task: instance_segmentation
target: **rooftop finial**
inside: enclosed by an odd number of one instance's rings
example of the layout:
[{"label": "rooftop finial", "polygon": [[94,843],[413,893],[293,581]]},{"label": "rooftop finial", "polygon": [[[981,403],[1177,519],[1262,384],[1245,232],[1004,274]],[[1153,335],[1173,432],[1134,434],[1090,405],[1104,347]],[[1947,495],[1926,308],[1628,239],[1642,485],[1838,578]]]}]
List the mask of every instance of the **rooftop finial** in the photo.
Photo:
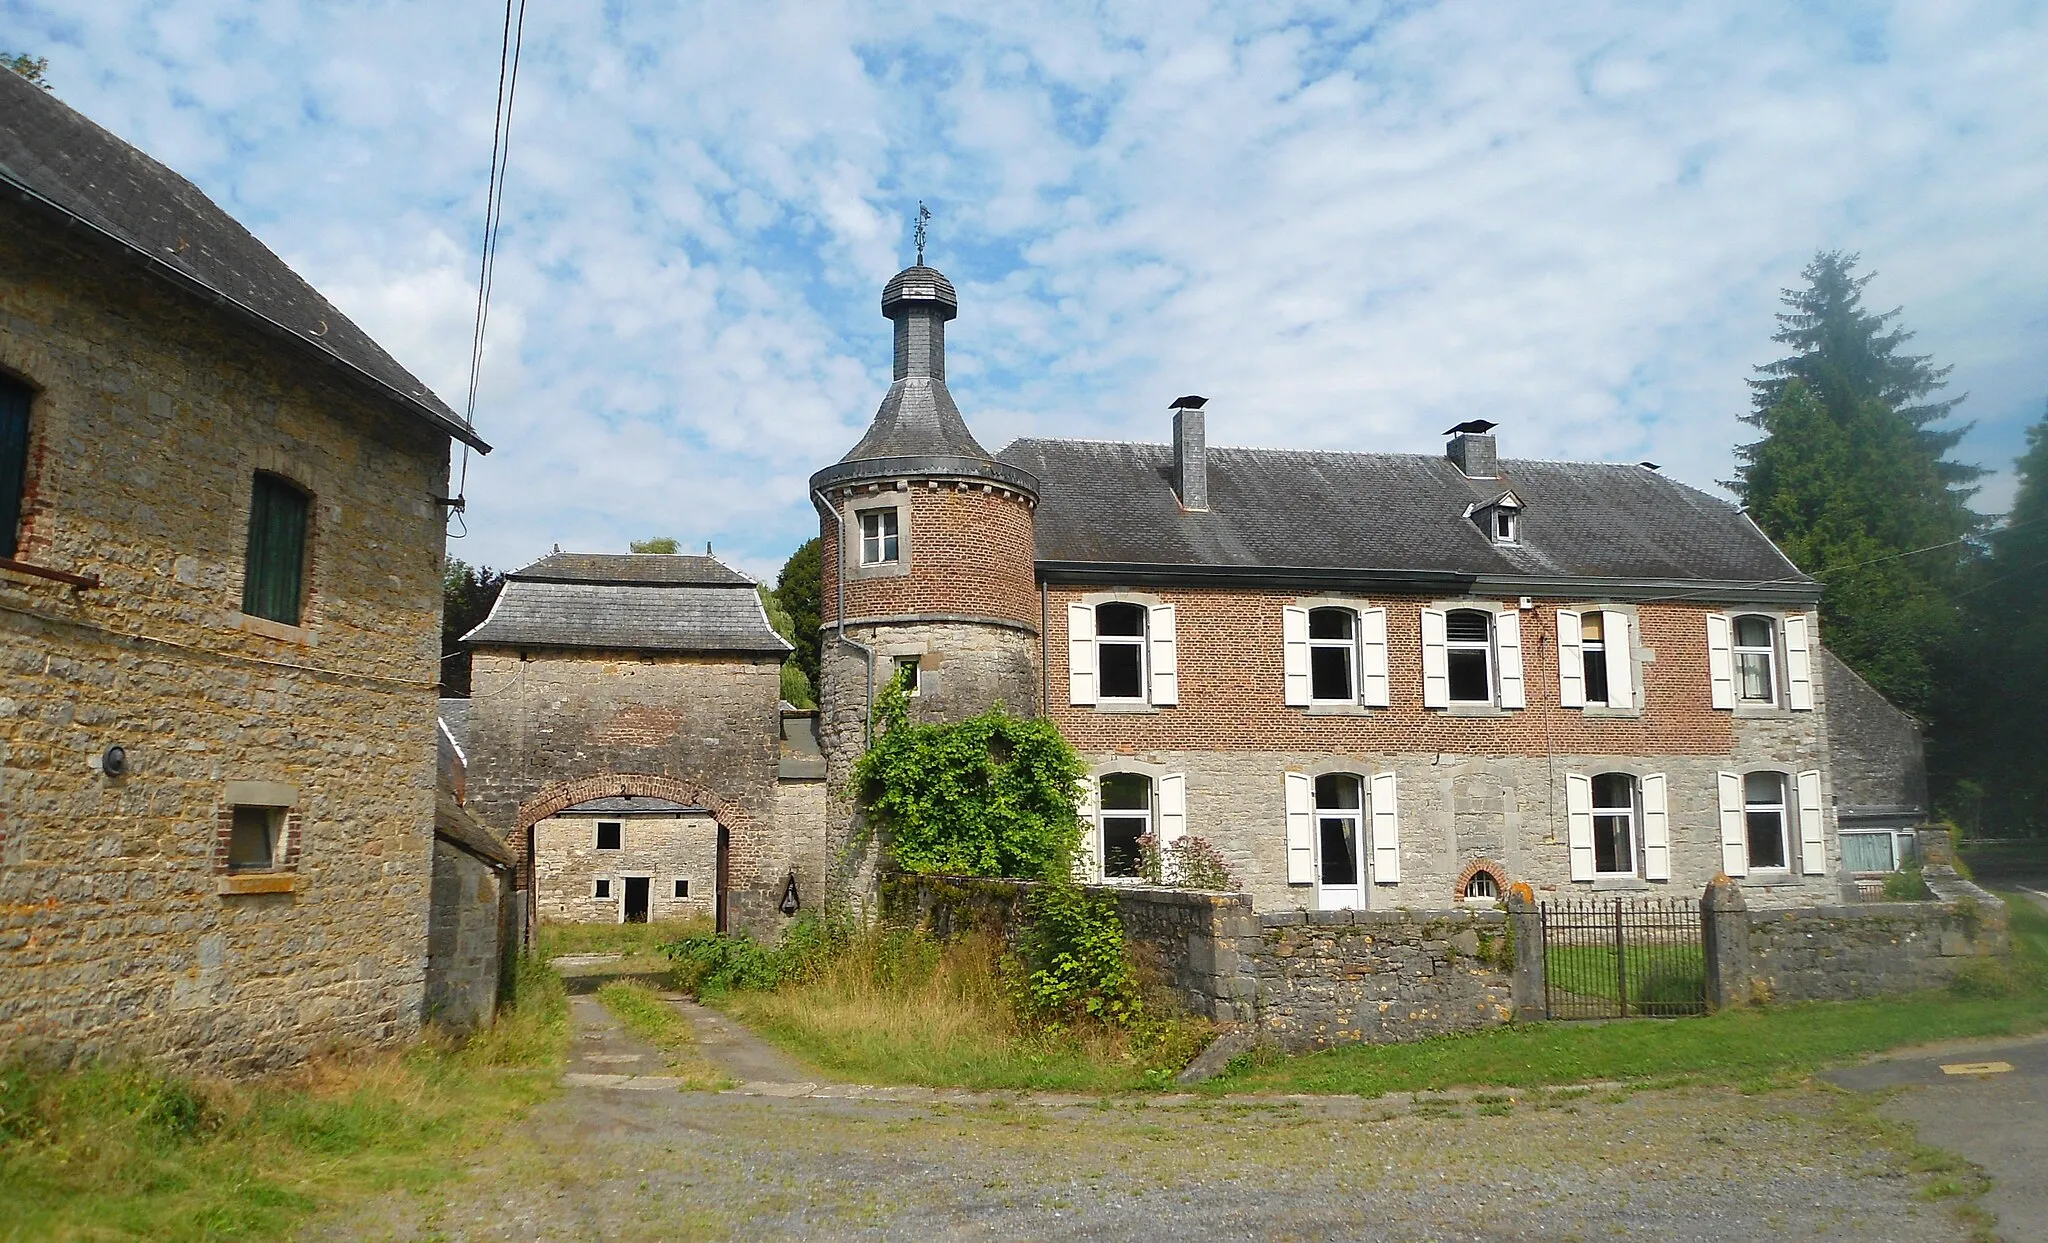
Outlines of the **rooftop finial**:
[{"label": "rooftop finial", "polygon": [[927,222],[933,217],[924,202],[920,201],[916,215],[913,235],[916,253],[916,266],[923,266],[927,235]]}]

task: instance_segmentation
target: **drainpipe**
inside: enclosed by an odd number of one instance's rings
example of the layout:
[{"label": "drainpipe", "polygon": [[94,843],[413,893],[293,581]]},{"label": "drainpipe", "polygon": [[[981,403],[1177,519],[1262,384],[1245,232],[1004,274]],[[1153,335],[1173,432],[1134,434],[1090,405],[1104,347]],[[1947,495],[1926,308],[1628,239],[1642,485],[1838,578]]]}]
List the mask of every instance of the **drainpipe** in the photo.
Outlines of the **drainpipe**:
[{"label": "drainpipe", "polygon": [[1041,719],[1050,719],[1049,633],[1049,594],[1047,584],[1041,581]]},{"label": "drainpipe", "polygon": [[845,630],[845,576],[847,529],[845,515],[831,505],[820,489],[813,488],[812,494],[815,501],[825,510],[834,514],[839,526],[839,535],[835,552],[840,561],[834,570],[837,596],[836,611],[836,642],[863,653],[866,664],[866,695],[863,714],[863,750],[871,746],[876,654],[872,648],[847,637]]}]

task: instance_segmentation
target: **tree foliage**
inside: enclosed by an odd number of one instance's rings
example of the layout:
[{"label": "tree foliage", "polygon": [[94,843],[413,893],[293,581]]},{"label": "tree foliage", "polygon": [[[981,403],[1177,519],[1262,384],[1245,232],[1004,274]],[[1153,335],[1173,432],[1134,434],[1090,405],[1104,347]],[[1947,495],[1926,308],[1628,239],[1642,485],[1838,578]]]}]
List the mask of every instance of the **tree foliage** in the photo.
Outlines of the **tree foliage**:
[{"label": "tree foliage", "polygon": [[442,659],[440,667],[440,694],[446,697],[468,697],[471,690],[471,663],[469,654],[460,642],[460,638],[485,620],[497,599],[506,577],[487,566],[473,567],[458,558],[448,558],[444,564],[442,636]]},{"label": "tree foliage", "polygon": [[2017,493],[2005,525],[1988,538],[1989,552],[1979,583],[1964,594],[1966,630],[1955,666],[1953,693],[1947,700],[1933,765],[1945,779],[1947,804],[1971,832],[2048,834],[2048,414],[2027,432],[2027,451],[2016,461]]},{"label": "tree foliage", "polygon": [[646,539],[629,541],[629,551],[636,554],[653,554],[674,555],[679,552],[679,541],[673,536],[661,536]]},{"label": "tree foliage", "polygon": [[1804,270],[1807,287],[1785,290],[1775,341],[1792,347],[1792,354],[1758,369],[1749,421],[1764,437],[1739,449],[1735,489],[1753,518],[1802,569],[1824,580],[1823,637],[1831,649],[1901,707],[1926,715],[1934,701],[1937,673],[1958,632],[1954,598],[1974,556],[1969,540],[1984,521],[1967,504],[1982,470],[1946,458],[1968,427],[1941,427],[1960,398],[1935,399],[1949,370],[1901,350],[1913,335],[1895,324],[1899,310],[1873,314],[1862,306],[1862,291],[1874,274],[1856,275],[1856,255],[1823,251]]},{"label": "tree foliage", "polygon": [[49,91],[53,89],[46,76],[49,62],[46,57],[37,57],[24,53],[10,53],[0,50],[0,66]]},{"label": "tree foliage", "polygon": [[1085,768],[1051,721],[1012,717],[1000,707],[952,725],[909,721],[906,679],[899,675],[877,700],[880,736],[854,767],[855,788],[893,863],[905,872],[1031,878],[1065,876],[1078,845],[1077,786]]},{"label": "tree foliage", "polygon": [[[815,706],[813,685],[804,673],[793,652],[784,662],[781,668],[781,699],[796,707],[807,708]],[[770,624],[781,637],[795,645],[796,628],[787,610],[782,604],[777,593],[764,585],[757,584],[757,591]]]},{"label": "tree foliage", "polygon": [[774,592],[792,622],[792,630],[784,634],[797,648],[792,657],[813,688],[819,685],[821,650],[821,539],[814,537],[798,547],[781,569]]}]

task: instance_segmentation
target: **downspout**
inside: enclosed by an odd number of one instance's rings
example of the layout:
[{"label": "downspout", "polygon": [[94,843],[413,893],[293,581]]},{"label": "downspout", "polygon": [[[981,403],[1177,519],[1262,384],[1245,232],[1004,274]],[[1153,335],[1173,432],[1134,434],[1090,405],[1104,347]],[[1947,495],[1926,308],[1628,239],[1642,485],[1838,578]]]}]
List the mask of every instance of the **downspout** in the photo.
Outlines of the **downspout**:
[{"label": "downspout", "polygon": [[1050,719],[1049,635],[1049,593],[1047,584],[1042,580],[1040,584],[1041,596],[1041,719]]},{"label": "downspout", "polygon": [[863,712],[863,750],[872,745],[872,711],[875,694],[874,690],[876,654],[872,648],[847,637],[845,630],[845,578],[847,528],[844,514],[833,508],[820,489],[812,488],[812,496],[822,509],[834,514],[839,526],[836,554],[835,579],[837,599],[835,616],[836,642],[862,652],[866,662],[866,695]]}]

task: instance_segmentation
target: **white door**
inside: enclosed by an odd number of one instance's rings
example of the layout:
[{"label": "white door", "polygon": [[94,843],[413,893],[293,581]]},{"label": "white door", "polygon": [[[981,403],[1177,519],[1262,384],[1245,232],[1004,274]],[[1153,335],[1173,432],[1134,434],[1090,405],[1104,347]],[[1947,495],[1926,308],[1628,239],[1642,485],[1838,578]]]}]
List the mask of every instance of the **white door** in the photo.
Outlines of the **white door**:
[{"label": "white door", "polygon": [[1362,783],[1358,777],[1347,774],[1327,774],[1314,779],[1317,910],[1365,909],[1367,888],[1364,848]]}]

